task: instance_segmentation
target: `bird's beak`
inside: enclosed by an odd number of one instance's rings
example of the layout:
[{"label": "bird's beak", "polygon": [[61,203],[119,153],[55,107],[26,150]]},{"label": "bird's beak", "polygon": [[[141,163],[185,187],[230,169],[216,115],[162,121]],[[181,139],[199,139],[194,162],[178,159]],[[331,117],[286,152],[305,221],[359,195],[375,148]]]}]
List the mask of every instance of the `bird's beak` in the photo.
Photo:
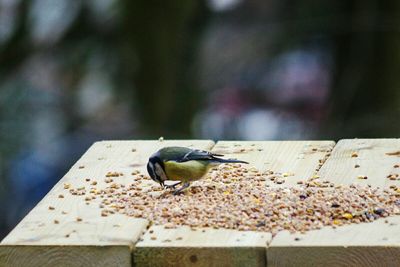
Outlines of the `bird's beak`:
[{"label": "bird's beak", "polygon": [[163,181],[161,182],[160,183],[161,187],[164,188],[165,186]]}]

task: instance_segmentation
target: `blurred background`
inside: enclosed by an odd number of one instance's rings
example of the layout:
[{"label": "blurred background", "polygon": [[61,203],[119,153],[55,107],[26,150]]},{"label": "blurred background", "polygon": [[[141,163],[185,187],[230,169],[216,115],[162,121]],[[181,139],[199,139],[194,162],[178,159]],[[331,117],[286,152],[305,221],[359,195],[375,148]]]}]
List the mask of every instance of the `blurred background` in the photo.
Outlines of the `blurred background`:
[{"label": "blurred background", "polygon": [[299,1],[265,0],[174,0],[164,1],[140,0],[0,0],[0,240],[40,200],[94,141],[106,139],[153,139],[162,136],[167,139],[180,138],[259,140],[332,139],[363,137],[399,137],[400,129],[400,2],[395,0]]}]

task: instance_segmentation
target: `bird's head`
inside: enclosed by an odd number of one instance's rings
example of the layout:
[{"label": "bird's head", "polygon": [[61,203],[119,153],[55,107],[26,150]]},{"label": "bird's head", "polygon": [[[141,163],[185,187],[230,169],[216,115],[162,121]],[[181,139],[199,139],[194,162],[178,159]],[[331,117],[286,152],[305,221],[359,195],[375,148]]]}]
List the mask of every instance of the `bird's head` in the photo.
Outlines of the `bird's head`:
[{"label": "bird's head", "polygon": [[164,181],[167,180],[164,169],[164,165],[158,153],[154,153],[149,159],[147,166],[147,170],[152,180],[153,180],[158,183],[163,187],[164,187]]}]

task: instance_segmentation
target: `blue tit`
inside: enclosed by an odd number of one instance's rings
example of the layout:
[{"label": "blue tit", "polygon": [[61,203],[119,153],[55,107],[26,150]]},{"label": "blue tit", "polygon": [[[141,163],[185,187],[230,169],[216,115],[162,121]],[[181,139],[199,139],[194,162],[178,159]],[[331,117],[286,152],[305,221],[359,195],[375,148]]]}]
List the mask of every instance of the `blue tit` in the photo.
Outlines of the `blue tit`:
[{"label": "blue tit", "polygon": [[[206,151],[196,149],[192,149],[184,147],[164,147],[152,155],[149,159],[147,166],[147,170],[152,180],[159,183],[163,188],[165,187],[174,189],[179,184],[183,183],[182,187],[174,191],[174,195],[179,193],[190,185],[190,182],[201,179],[211,168],[223,163],[243,163],[247,164],[247,162],[233,159],[223,159],[218,157],[223,155],[216,154]],[[166,185],[163,183],[167,180],[180,181],[172,185]]]}]

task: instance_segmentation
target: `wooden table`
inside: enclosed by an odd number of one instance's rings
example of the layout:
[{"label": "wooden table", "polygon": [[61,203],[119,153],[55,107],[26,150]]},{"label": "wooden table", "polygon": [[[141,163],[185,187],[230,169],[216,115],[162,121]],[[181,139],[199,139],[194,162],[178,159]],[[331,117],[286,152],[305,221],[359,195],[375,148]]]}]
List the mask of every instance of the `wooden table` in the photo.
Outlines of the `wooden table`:
[{"label": "wooden table", "polygon": [[[104,186],[104,175],[111,170],[123,173],[118,182],[128,184],[132,181],[129,174],[136,169],[146,173],[145,167],[149,156],[163,146],[178,145],[210,150],[248,161],[260,171],[269,169],[296,174],[282,186],[296,186],[298,180],[318,175],[337,184],[361,183],[383,188],[400,184],[385,177],[389,174],[400,172],[394,165],[400,162],[400,139],[354,139],[340,141],[336,144],[332,141],[222,141],[215,143],[209,140],[119,141],[104,141],[95,143],[45,197],[15,228],[0,244],[0,266],[188,266],[335,266],[400,266],[400,216],[389,217],[387,224],[380,219],[372,223],[355,224],[336,228],[328,227],[302,234],[300,240],[295,241],[295,236],[285,231],[279,232],[273,239],[270,233],[216,229],[192,231],[187,227],[166,230],[163,226],[152,225],[145,219],[134,218],[119,214],[103,217],[96,202],[87,205],[83,198],[70,195],[65,189],[70,184],[75,187],[84,186],[86,176],[96,181],[99,187]],[[356,179],[360,175],[368,176],[367,180]],[[156,240],[150,239],[150,235],[160,236]],[[160,241],[166,238],[172,241],[167,243]]]}]

